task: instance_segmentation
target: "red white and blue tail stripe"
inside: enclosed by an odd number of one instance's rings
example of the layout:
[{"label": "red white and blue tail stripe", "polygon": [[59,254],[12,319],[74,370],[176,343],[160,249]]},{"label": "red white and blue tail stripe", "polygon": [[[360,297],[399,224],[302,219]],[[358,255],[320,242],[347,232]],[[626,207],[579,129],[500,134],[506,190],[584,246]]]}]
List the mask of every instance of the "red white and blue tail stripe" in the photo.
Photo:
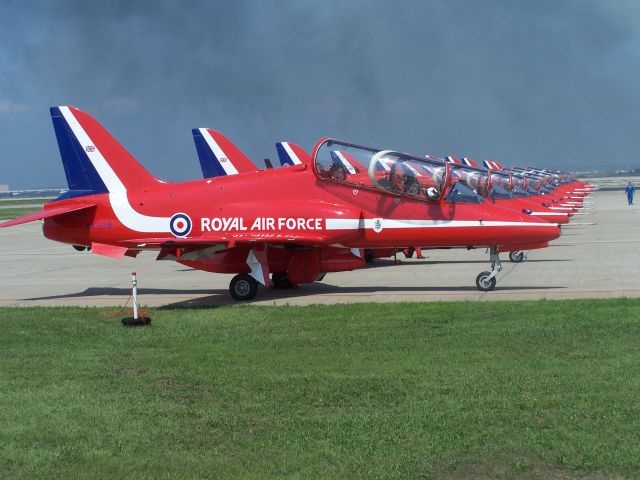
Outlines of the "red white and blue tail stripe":
[{"label": "red white and blue tail stripe", "polygon": [[484,160],[483,162],[483,166],[488,169],[493,170],[503,170],[504,168],[502,165],[496,162],[488,160]]},{"label": "red white and blue tail stripe", "polygon": [[276,148],[281,166],[286,166],[306,164],[311,164],[311,158],[307,152],[297,145],[291,142],[276,142]]},{"label": "red white and blue tail stripe", "polygon": [[212,129],[206,128],[192,129],[193,137],[204,178],[209,178],[236,174],[257,171],[258,169],[248,157],[241,151],[224,135]]},{"label": "red white and blue tail stripe", "polygon": [[461,162],[466,165],[472,167],[478,168],[479,166],[477,162],[476,162],[472,159],[468,157],[462,157]]},{"label": "red white and blue tail stripe", "polygon": [[74,107],[59,106],[49,108],[69,188],[69,191],[59,199],[87,195],[123,191],[140,188],[159,183],[110,133],[91,116]]}]

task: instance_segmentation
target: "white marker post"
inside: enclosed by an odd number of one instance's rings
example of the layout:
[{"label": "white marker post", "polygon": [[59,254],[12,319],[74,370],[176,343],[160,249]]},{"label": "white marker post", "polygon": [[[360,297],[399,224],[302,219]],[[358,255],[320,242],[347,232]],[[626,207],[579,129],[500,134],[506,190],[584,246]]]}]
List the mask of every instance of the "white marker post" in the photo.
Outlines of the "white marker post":
[{"label": "white marker post", "polygon": [[137,279],[136,272],[132,272],[131,275],[132,292],[133,304],[133,317],[122,318],[122,324],[127,327],[132,326],[148,326],[151,322],[151,318],[143,316],[140,316],[139,306],[138,302]]},{"label": "white marker post", "polygon": [[134,320],[138,320],[138,310],[137,289],[137,283],[136,272],[132,272],[131,277],[132,286],[133,306]]}]

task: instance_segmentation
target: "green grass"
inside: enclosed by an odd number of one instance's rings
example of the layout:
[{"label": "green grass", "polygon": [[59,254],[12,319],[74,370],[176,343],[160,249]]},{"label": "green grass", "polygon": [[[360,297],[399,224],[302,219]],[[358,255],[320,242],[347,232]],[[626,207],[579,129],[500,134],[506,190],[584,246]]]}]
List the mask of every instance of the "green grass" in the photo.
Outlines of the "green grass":
[{"label": "green grass", "polygon": [[53,200],[53,197],[44,197],[40,198],[18,199],[0,199],[0,206],[16,206],[34,204],[43,204],[52,200]]},{"label": "green grass", "polygon": [[112,310],[71,308],[39,309],[0,309],[0,478],[605,478],[637,478],[640,474],[640,300],[618,300],[356,305],[297,307],[225,307],[216,309],[151,311],[153,326],[140,329],[123,329]]},{"label": "green grass", "polygon": [[13,208],[4,208],[0,209],[0,220],[6,220],[15,218],[21,216],[26,215],[31,212],[37,210],[42,207],[29,208],[19,207]]},{"label": "green grass", "polygon": [[[16,217],[25,215],[42,207],[44,203],[48,202],[51,198],[35,198],[33,199],[0,199],[0,220],[4,220],[16,218]],[[35,207],[30,207],[27,205],[39,205]],[[12,208],[6,208],[8,207],[14,207]]]}]

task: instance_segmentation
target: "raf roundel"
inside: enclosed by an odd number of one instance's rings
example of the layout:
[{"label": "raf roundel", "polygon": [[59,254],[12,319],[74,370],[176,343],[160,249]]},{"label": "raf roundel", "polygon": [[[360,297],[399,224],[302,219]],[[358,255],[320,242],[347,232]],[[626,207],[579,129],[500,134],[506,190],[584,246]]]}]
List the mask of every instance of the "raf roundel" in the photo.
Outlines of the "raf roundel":
[{"label": "raf roundel", "polygon": [[170,229],[173,234],[177,237],[182,237],[187,236],[190,232],[192,228],[192,222],[189,216],[184,213],[176,213],[171,217],[170,222]]}]

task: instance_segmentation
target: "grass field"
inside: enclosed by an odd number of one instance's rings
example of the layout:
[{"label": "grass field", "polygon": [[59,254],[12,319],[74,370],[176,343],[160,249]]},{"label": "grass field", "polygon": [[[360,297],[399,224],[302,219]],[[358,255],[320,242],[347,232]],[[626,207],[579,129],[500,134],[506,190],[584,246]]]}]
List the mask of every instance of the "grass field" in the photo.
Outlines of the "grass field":
[{"label": "grass field", "polygon": [[39,208],[26,208],[17,207],[13,208],[6,208],[0,209],[0,220],[6,220],[15,218],[19,216],[25,215],[29,213],[38,209]]},{"label": "grass field", "polygon": [[[37,199],[1,200],[0,201],[0,220],[12,219],[24,215],[43,207],[41,206],[51,199],[45,198],[39,198]],[[29,207],[28,205],[39,205],[35,207]]]},{"label": "grass field", "polygon": [[619,300],[352,305],[297,307],[225,307],[213,309],[152,310],[153,326],[140,329],[124,329],[112,310],[72,308],[0,310],[0,478],[534,478],[639,478],[640,470],[640,300]]},{"label": "grass field", "polygon": [[53,200],[53,197],[44,197],[40,198],[15,199],[0,199],[0,206],[15,206],[35,204],[43,204],[52,200]]}]

